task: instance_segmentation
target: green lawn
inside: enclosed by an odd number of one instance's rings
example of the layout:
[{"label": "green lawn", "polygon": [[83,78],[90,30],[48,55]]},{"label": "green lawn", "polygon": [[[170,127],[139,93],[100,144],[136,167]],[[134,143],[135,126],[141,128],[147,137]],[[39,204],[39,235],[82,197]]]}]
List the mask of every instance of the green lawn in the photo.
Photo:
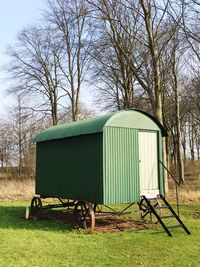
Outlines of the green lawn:
[{"label": "green lawn", "polygon": [[51,267],[62,266],[120,266],[146,266],[150,267],[175,266],[188,267],[192,266],[196,267],[200,266],[200,206],[196,204],[181,205],[182,218],[190,230],[192,235],[188,236],[180,229],[172,230],[174,234],[174,238],[169,238],[160,228],[156,230],[134,231],[129,231],[125,232],[85,234],[72,229],[68,226],[58,222],[48,221],[27,221],[24,219],[25,207],[29,204],[24,202],[2,202],[0,205],[0,238],[1,242],[0,249],[0,266],[5,267],[13,266],[17,267],[30,266]]}]

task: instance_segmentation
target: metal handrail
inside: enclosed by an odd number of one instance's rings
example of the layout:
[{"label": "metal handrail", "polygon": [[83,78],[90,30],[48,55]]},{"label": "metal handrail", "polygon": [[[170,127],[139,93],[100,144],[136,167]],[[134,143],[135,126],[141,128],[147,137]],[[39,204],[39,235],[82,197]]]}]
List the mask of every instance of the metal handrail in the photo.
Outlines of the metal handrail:
[{"label": "metal handrail", "polygon": [[173,180],[175,183],[176,195],[176,199],[177,213],[179,217],[179,198],[178,191],[178,187],[180,187],[180,184],[175,178],[170,171],[164,164],[163,162],[159,160],[160,163],[164,168]]}]

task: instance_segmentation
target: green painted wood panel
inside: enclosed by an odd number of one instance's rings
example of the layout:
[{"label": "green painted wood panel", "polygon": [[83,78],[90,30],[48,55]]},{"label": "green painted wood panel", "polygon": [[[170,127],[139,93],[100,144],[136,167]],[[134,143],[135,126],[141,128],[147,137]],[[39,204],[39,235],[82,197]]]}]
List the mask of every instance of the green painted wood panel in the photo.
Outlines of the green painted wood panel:
[{"label": "green painted wood panel", "polygon": [[102,203],[103,199],[102,195],[103,185],[103,141],[102,134],[97,134],[93,135],[87,135],[79,137],[69,138],[57,140],[52,140],[49,142],[41,142],[37,144],[36,177],[36,193],[43,196],[67,198],[77,200],[87,200],[96,203]]},{"label": "green painted wood panel", "polygon": [[104,132],[104,178],[103,182],[104,202],[105,204],[128,203],[139,201],[140,196],[139,195],[140,191],[139,184],[139,175],[138,144],[138,130],[129,128],[117,127],[105,127]]}]

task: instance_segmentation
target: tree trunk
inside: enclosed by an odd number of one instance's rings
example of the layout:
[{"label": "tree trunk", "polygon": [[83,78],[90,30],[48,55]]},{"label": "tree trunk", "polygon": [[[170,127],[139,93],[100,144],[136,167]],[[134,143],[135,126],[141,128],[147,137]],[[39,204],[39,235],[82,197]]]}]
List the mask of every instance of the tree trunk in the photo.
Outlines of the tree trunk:
[{"label": "tree trunk", "polygon": [[195,158],[194,151],[194,132],[193,121],[191,116],[190,114],[189,121],[189,143],[190,151],[191,159],[193,162]]},{"label": "tree trunk", "polygon": [[22,173],[22,164],[23,166],[22,157],[23,150],[22,145],[22,115],[21,102],[19,97],[18,100],[18,140],[19,152],[19,156],[18,171],[20,176]]},{"label": "tree trunk", "polygon": [[173,49],[172,60],[172,71],[174,92],[175,102],[175,111],[176,131],[176,139],[177,157],[177,161],[179,177],[179,183],[183,183],[185,182],[184,175],[184,167],[182,155],[181,144],[182,146],[181,136],[180,117],[180,107],[179,102],[180,104],[179,97],[178,83],[177,76],[177,72],[176,67],[177,69],[176,55],[176,51],[178,42],[177,37],[177,31],[174,36],[174,41],[173,45],[174,45]]},{"label": "tree trunk", "polygon": [[179,94],[177,86],[175,89],[175,108],[176,118],[177,136],[177,160],[179,176],[179,181],[180,183],[184,183],[185,182],[184,173],[184,167],[182,154],[181,145],[181,137],[180,122],[180,118],[179,101]]}]

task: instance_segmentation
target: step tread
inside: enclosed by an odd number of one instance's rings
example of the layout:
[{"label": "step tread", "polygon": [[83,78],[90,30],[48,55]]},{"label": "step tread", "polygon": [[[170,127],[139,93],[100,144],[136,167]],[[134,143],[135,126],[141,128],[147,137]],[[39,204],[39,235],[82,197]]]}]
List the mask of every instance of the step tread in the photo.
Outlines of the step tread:
[{"label": "step tread", "polygon": [[167,226],[168,229],[179,228],[177,227],[182,227],[182,225],[180,224],[177,225]]},{"label": "step tread", "polygon": [[167,206],[157,206],[152,208],[157,209],[169,208],[168,209],[170,208]]},{"label": "step tread", "polygon": [[168,215],[164,216],[160,216],[161,220],[162,219],[175,218],[175,216],[173,215]]},{"label": "step tread", "polygon": [[153,198],[150,197],[146,199],[151,200],[161,200],[161,198],[159,197],[151,197]]}]

